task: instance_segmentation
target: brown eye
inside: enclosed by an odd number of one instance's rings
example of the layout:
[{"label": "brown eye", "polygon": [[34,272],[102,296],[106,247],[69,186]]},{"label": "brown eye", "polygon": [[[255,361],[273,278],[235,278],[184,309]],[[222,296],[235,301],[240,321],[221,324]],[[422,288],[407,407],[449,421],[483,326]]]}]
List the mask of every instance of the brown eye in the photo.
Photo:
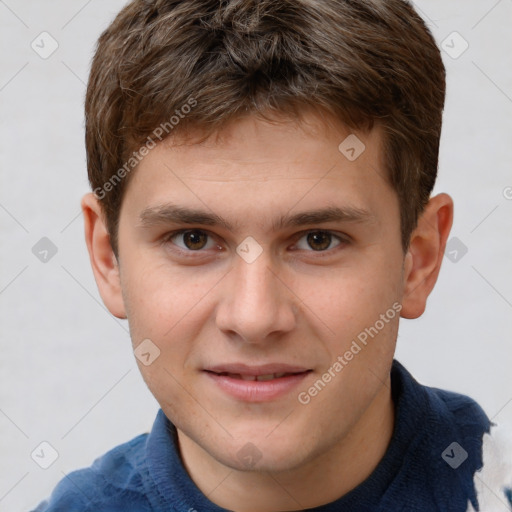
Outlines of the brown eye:
[{"label": "brown eye", "polygon": [[342,238],[328,231],[320,231],[311,231],[304,234],[295,245],[295,248],[304,251],[326,252],[327,251],[335,248],[343,242]]},{"label": "brown eye", "polygon": [[204,248],[208,240],[208,238],[206,234],[202,232],[198,231],[191,231],[183,233],[183,241],[186,247],[191,250],[198,250]]},{"label": "brown eye", "polygon": [[197,251],[205,248],[209,248],[215,244],[209,239],[209,235],[203,231],[199,230],[188,230],[178,233],[174,234],[171,238],[172,242],[179,247],[191,251]]},{"label": "brown eye", "polygon": [[325,232],[312,232],[307,235],[307,242],[309,246],[312,249],[316,251],[322,251],[328,249],[332,241],[332,234]]}]

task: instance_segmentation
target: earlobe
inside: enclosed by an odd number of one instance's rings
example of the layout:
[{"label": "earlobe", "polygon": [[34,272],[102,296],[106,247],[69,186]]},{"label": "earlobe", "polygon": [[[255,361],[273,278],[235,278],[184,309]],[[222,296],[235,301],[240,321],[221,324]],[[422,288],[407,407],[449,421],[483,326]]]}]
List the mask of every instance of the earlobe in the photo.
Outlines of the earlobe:
[{"label": "earlobe", "polygon": [[446,244],[451,228],[453,220],[453,201],[449,195],[442,193],[430,199],[419,219],[417,227],[412,234],[409,248],[404,261],[404,287],[401,316],[410,319],[420,317],[425,310],[427,299],[437,280],[443,259]]},{"label": "earlobe", "polygon": [[121,287],[118,263],[111,246],[109,234],[105,223],[102,209],[100,203],[93,193],[89,193],[84,196],[81,203],[84,218],[85,238],[90,258],[92,268],[99,291],[105,305],[112,314],[118,318],[125,319],[126,315]]}]

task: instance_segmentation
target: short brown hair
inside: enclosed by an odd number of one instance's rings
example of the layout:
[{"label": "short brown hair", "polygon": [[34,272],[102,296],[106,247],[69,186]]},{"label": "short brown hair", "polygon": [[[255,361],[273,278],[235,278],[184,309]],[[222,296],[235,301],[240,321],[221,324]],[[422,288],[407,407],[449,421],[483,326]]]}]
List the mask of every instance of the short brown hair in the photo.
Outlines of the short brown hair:
[{"label": "short brown hair", "polygon": [[250,114],[266,117],[276,114],[295,117],[308,108],[334,115],[351,129],[369,130],[377,123],[383,128],[385,164],[389,179],[399,197],[402,243],[405,252],[418,219],[431,194],[437,174],[439,144],[445,95],[445,68],[432,34],[407,0],[134,0],[125,7],[100,37],[92,65],[85,102],[87,163],[90,183],[101,202],[114,252],[118,256],[117,231],[123,193],[144,145],[154,142],[155,132],[176,133],[188,127],[200,127],[212,133],[238,117]]}]

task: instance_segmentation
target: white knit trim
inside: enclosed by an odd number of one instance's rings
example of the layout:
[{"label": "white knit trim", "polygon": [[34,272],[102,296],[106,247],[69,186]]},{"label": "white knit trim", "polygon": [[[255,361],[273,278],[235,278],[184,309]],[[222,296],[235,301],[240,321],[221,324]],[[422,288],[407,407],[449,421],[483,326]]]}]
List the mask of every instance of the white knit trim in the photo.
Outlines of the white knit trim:
[{"label": "white knit trim", "polygon": [[[481,470],[475,473],[474,477],[475,489],[476,489],[480,512],[501,512],[512,511],[512,507],[504,493],[505,487],[512,488],[512,427],[508,425],[498,425],[491,428],[490,434],[485,434],[483,438],[483,466]],[[466,512],[476,512],[470,503]]]}]

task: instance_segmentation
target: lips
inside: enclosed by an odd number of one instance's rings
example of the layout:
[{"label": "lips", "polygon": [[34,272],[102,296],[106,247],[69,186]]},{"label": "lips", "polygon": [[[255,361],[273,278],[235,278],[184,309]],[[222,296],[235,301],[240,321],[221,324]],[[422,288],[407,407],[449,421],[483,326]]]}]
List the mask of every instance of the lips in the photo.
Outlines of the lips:
[{"label": "lips", "polygon": [[218,387],[223,392],[238,400],[249,402],[262,402],[271,401],[283,397],[295,389],[312,370],[308,368],[277,363],[254,366],[236,363],[213,366],[204,370],[206,374]]}]

